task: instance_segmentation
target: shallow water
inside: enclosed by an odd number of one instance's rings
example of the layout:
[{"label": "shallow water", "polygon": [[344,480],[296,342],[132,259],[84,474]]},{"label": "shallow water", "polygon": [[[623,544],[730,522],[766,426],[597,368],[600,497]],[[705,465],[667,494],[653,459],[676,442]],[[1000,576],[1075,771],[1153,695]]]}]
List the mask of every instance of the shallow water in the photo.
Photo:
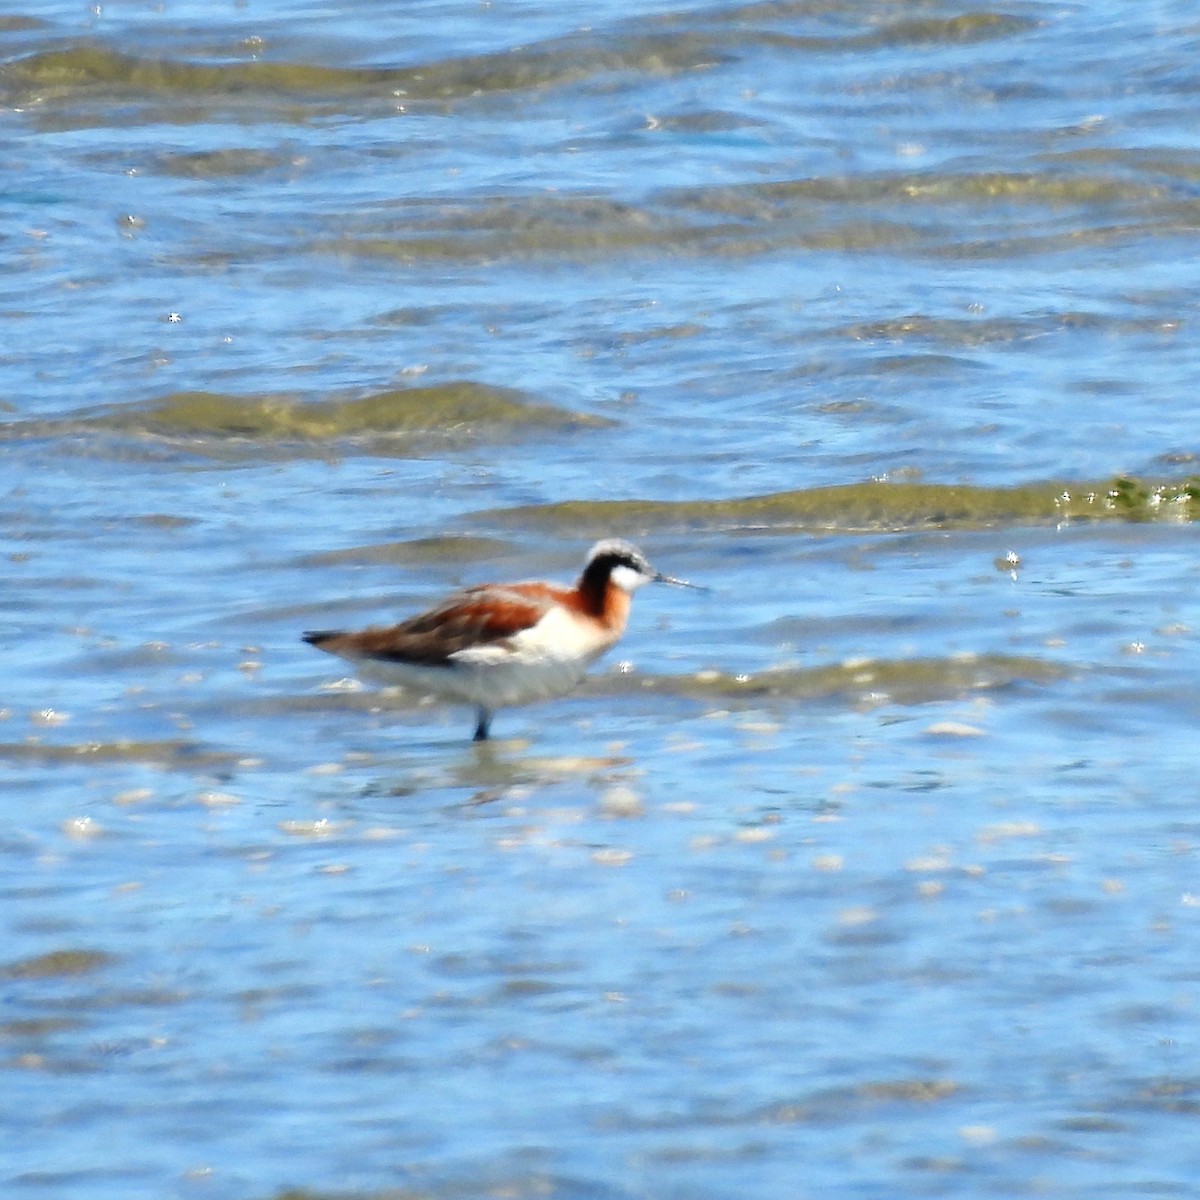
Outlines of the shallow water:
[{"label": "shallow water", "polygon": [[[939,4],[287,4],[37,4],[0,17],[0,445],[2,921],[0,1175],[12,1195],[51,1197],[445,1197],[1113,1196],[1195,1194],[1200,885],[1196,807],[1197,467],[1195,16],[1188,5]],[[620,649],[571,697],[497,715],[494,743],[470,745],[470,713],[362,687],[298,640],[301,629],[394,619],[464,581],[574,573],[593,537],[635,537],[664,571],[713,585],[707,594],[646,589]]]}]

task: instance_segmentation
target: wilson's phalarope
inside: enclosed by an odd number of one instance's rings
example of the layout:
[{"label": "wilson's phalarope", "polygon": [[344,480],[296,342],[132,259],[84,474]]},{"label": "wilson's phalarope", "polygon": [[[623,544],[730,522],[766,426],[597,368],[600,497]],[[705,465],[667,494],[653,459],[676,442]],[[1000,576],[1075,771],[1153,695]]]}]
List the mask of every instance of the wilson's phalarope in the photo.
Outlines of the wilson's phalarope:
[{"label": "wilson's phalarope", "polygon": [[561,695],[577,684],[590,665],[619,640],[626,626],[633,592],[649,581],[694,588],[699,586],[658,573],[636,547],[620,539],[604,539],[593,546],[577,583],[573,587],[542,581],[476,585],[455,593],[434,608],[388,628],[373,627],[357,632],[318,631],[302,635],[307,643],[354,663],[361,677],[387,685],[407,687],[448,701],[472,704],[477,710],[476,741],[486,740],[495,709]]}]

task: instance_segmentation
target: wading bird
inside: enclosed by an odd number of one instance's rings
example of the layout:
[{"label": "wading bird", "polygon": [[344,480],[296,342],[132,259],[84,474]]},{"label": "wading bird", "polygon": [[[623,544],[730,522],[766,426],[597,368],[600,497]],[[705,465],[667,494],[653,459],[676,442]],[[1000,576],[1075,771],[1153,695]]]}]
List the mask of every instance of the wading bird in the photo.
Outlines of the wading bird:
[{"label": "wading bird", "polygon": [[476,585],[457,592],[432,609],[387,628],[374,627],[356,632],[321,631],[304,633],[305,642],[353,663],[360,677],[389,686],[401,686],[477,708],[476,741],[486,740],[495,709],[565,694],[581,680],[589,666],[619,640],[626,626],[633,592],[646,583],[657,582],[692,588],[699,586],[657,572],[637,548],[620,539],[605,539],[593,545],[578,581],[572,586],[540,581]]}]

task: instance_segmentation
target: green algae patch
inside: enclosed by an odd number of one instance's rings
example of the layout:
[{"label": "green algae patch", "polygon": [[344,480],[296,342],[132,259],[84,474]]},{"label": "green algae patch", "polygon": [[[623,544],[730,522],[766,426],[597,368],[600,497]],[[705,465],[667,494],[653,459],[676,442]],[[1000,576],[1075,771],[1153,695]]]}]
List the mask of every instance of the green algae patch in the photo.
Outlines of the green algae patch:
[{"label": "green algae patch", "polygon": [[609,424],[604,419],[572,412],[536,402],[516,389],[461,381],[427,387],[392,390],[360,398],[308,402],[282,395],[240,396],[200,391],[170,394],[146,409],[115,414],[95,421],[119,430],[139,429],[176,436],[242,437],[273,440],[322,440],[386,434],[468,432],[483,426],[495,429],[532,427],[544,429],[565,429]]},{"label": "green algae patch", "polygon": [[460,564],[491,561],[513,551],[513,544],[500,539],[464,536],[441,536],[355,547],[306,555],[299,561],[302,566],[366,565]]},{"label": "green algae patch", "polygon": [[917,17],[901,19],[884,26],[877,32],[853,39],[864,46],[917,46],[980,42],[1013,37],[1037,27],[1033,19],[1010,14],[984,11],[945,17]]},{"label": "green algae patch", "polygon": [[132,439],[149,448],[156,443],[185,444],[189,451],[214,456],[323,454],[351,444],[364,452],[384,454],[423,453],[433,444],[493,441],[613,427],[611,419],[545,404],[523,391],[468,380],[381,392],[364,396],[308,400],[296,395],[274,393],[242,395],[205,391],[171,392],[147,404],[110,409],[80,418],[16,421],[0,424],[0,440],[13,441],[50,437],[62,439],[74,436],[92,451],[103,453],[107,438]]},{"label": "green algae patch", "polygon": [[[1032,656],[993,654],[962,654],[950,656],[903,659],[857,659],[808,667],[780,667],[744,674],[713,669],[681,674],[646,674],[613,670],[588,676],[575,696],[654,696],[694,702],[709,710],[734,710],[780,703],[820,703],[869,708],[885,705],[912,706],[970,697],[1024,685],[1046,685],[1071,676],[1073,667]],[[325,712],[424,711],[424,697],[420,689],[392,688],[285,698],[274,706],[275,713]]]},{"label": "green algae patch", "polygon": [[294,168],[295,156],[247,148],[229,148],[214,150],[169,152],[158,155],[154,161],[154,169],[166,175],[199,180],[212,180],[229,179]]},{"label": "green algae patch", "polygon": [[1075,520],[1192,521],[1200,510],[1200,477],[1173,483],[1155,483],[1121,477],[1102,483],[1038,483],[1006,488],[902,482],[872,481],[719,500],[652,501],[575,501],[483,511],[475,517],[497,524],[560,530],[597,535],[618,530],[633,535],[664,529],[769,529],[841,532],[873,532],[1047,524]]},{"label": "green algae patch", "polygon": [[117,961],[116,956],[102,951],[86,949],[55,950],[33,957],[14,961],[0,966],[0,979],[38,979],[82,976],[106,968]]},{"label": "green algae patch", "polygon": [[789,1125],[813,1123],[826,1124],[833,1120],[849,1120],[883,1106],[914,1105],[928,1106],[953,1099],[963,1091],[963,1085],[952,1079],[934,1078],[901,1078],[870,1081],[852,1086],[825,1088],[796,1099],[779,1102],[753,1111],[753,1120],[774,1125]]},{"label": "green algae patch", "polygon": [[662,75],[685,72],[728,56],[715,37],[673,31],[640,36],[598,38],[580,34],[489,53],[460,56],[395,67],[332,66],[303,62],[132,56],[96,43],[34,53],[4,64],[2,75],[12,84],[58,97],[81,97],[99,92],[152,98],[176,96],[277,97],[403,96],[406,101],[450,101],[482,95],[535,90],[582,80],[610,71],[651,71]]},{"label": "green algae patch", "polygon": [[640,676],[614,673],[596,678],[596,685],[611,691],[641,691],[687,698],[710,705],[739,706],[773,700],[808,701],[837,700],[852,704],[892,704],[911,705],[940,701],[1021,684],[1047,684],[1063,678],[1071,672],[1068,666],[1029,656],[994,654],[963,654],[950,656],[903,659],[859,659],[810,667],[782,667],[744,675],[711,670],[684,675]]},{"label": "green algae patch", "polygon": [[51,744],[31,740],[17,743],[0,743],[0,761],[35,763],[46,766],[68,766],[83,763],[93,764],[134,763],[164,767],[208,770],[227,768],[238,760],[233,753],[206,749],[193,743],[168,741],[160,742],[140,742],[130,741]]},{"label": "green algae patch", "polygon": [[5,73],[11,81],[64,93],[105,87],[148,93],[237,93],[247,91],[309,91],[322,92],[359,90],[388,81],[396,73],[381,69],[347,69],[315,65],[253,61],[208,63],[179,59],[135,57],[97,45],[88,45],[36,53],[6,64]]}]

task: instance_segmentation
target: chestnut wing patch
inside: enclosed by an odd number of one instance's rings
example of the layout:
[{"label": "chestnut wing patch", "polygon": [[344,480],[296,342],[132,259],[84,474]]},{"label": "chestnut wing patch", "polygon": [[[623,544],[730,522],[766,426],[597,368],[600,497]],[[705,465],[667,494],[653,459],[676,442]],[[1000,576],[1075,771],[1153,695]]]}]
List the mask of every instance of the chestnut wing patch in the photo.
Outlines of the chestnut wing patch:
[{"label": "chestnut wing patch", "polygon": [[462,591],[435,608],[391,627],[366,630],[327,641],[322,648],[344,656],[429,666],[452,666],[452,656],[461,650],[503,641],[535,625],[550,607],[551,598],[521,586],[498,588],[493,585],[483,585]]}]

